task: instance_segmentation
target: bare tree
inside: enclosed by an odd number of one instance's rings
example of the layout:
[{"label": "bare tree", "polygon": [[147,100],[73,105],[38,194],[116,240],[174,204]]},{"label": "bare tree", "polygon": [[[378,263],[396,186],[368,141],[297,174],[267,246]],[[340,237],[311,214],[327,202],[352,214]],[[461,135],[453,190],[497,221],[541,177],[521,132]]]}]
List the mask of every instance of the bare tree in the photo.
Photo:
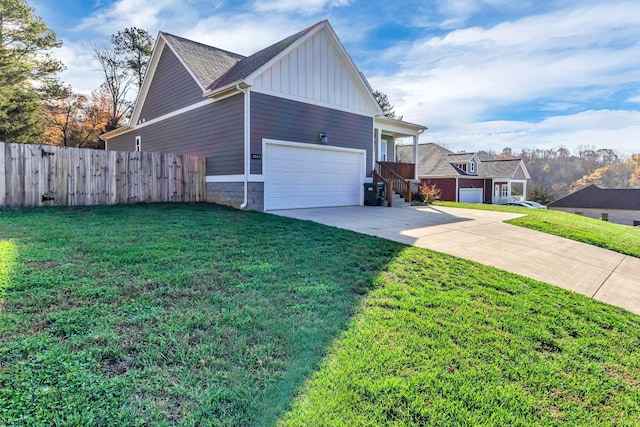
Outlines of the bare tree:
[{"label": "bare tree", "polygon": [[122,120],[129,112],[132,105],[127,96],[134,82],[134,77],[130,74],[126,61],[117,54],[114,49],[94,44],[93,49],[96,58],[100,64],[105,78],[103,85],[110,95],[109,119],[105,129],[107,132],[120,126]]}]

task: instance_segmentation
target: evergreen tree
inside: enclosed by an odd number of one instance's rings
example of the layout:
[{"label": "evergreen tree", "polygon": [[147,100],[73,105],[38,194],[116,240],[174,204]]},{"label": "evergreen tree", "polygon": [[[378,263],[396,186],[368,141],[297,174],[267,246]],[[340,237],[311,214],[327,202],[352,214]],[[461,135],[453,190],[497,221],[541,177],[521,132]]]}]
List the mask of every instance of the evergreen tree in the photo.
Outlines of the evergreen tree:
[{"label": "evergreen tree", "polygon": [[146,30],[135,27],[129,27],[122,31],[119,31],[111,36],[111,41],[114,46],[115,53],[119,55],[124,55],[124,60],[127,66],[131,71],[135,78],[138,90],[141,88],[153,47],[153,38]]},{"label": "evergreen tree", "polygon": [[42,132],[43,126],[42,118],[43,98],[48,95],[48,89],[55,83],[55,74],[63,69],[62,64],[51,57],[48,51],[61,45],[53,31],[49,29],[42,19],[34,14],[35,10],[24,0],[0,0],[0,141],[25,143],[30,142],[37,142]]},{"label": "evergreen tree", "polygon": [[380,91],[376,90],[372,92],[374,97],[382,109],[385,116],[393,119],[396,118],[396,113],[395,115],[394,106],[390,102],[387,95]]}]

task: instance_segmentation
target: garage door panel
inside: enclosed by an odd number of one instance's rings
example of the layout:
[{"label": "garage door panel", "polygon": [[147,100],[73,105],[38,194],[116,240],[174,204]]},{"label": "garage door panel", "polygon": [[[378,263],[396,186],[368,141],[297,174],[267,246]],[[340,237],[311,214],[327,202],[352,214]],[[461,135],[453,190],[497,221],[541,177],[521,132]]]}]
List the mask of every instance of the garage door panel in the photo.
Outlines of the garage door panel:
[{"label": "garage door panel", "polygon": [[364,170],[364,152],[342,150],[329,147],[302,147],[298,145],[283,145],[266,143],[265,148],[265,209],[280,209],[313,207],[361,205],[362,193],[362,182]]},{"label": "garage door panel", "polygon": [[483,203],[483,188],[461,188],[460,190],[459,201],[465,203]]}]

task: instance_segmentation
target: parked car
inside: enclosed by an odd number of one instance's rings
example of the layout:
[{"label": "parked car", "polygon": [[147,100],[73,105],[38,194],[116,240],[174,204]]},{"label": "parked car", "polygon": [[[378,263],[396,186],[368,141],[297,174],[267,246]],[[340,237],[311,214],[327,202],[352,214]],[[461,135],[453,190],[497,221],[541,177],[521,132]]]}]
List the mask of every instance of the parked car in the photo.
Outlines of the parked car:
[{"label": "parked car", "polygon": [[547,209],[547,206],[543,205],[533,201],[522,201],[521,203],[529,204],[530,205],[535,208],[540,209]]},{"label": "parked car", "polygon": [[509,202],[505,203],[502,203],[502,205],[507,206],[513,206],[529,208],[535,208],[535,207],[531,205],[524,202]]}]

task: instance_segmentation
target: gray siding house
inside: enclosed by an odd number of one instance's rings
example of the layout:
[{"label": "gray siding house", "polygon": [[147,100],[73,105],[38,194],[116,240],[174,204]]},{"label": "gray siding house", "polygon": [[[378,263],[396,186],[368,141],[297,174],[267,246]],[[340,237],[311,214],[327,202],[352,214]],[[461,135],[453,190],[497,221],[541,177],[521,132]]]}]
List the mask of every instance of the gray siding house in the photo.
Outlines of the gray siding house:
[{"label": "gray siding house", "polygon": [[363,183],[372,181],[378,162],[394,162],[396,138],[412,138],[416,159],[418,137],[427,127],[384,117],[365,78],[358,70],[326,19],[247,57],[162,32],[158,36],[151,58],[149,68],[128,124],[103,135],[107,150],[188,153],[206,157],[207,200],[243,209],[262,210],[354,205],[362,204],[364,197]]}]

